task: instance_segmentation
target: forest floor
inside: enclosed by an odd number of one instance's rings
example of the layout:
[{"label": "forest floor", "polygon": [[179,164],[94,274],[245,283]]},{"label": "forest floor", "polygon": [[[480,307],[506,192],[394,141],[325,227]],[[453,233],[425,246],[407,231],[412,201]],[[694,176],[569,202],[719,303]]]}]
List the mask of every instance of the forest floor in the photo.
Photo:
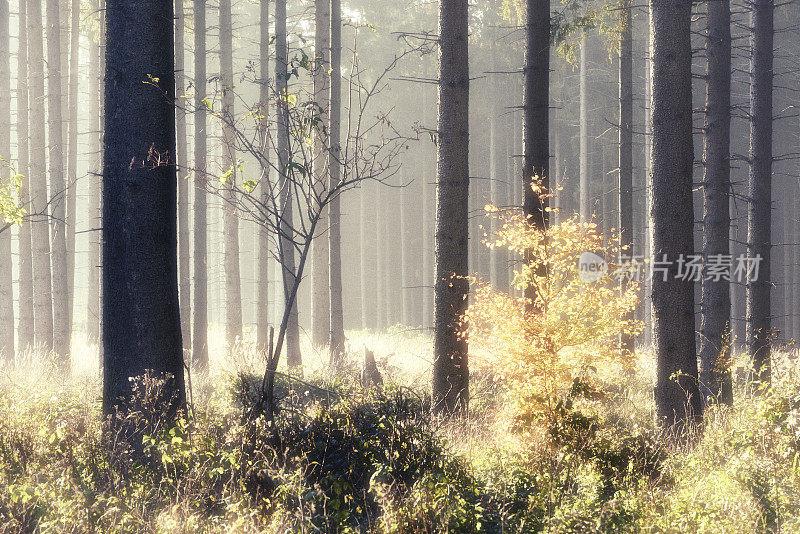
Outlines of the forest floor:
[{"label": "forest floor", "polygon": [[[651,354],[638,354],[636,371],[601,370],[594,390],[575,388],[555,405],[549,415],[526,425],[509,417],[507,407],[516,402],[478,349],[472,356],[470,413],[468,419],[449,423],[429,415],[430,338],[416,332],[396,329],[381,333],[348,332],[349,361],[335,377],[326,375],[327,354],[306,349],[303,380],[281,375],[277,387],[283,408],[273,426],[241,417],[256,393],[264,361],[246,345],[227,355],[217,334],[212,336],[212,373],[192,376],[189,413],[174,426],[149,426],[136,436],[142,443],[133,450],[115,437],[102,418],[96,346],[76,339],[72,378],[64,378],[37,353],[26,354],[15,369],[0,369],[0,532],[726,532],[800,532],[800,366],[793,352],[780,353],[775,359],[774,388],[756,394],[747,387],[745,357],[737,359],[735,406],[709,409],[703,429],[687,445],[658,433],[653,424]],[[386,387],[364,390],[359,384],[359,367],[364,345],[373,350]],[[136,406],[142,415],[149,413],[148,395],[159,383],[151,378]]]}]

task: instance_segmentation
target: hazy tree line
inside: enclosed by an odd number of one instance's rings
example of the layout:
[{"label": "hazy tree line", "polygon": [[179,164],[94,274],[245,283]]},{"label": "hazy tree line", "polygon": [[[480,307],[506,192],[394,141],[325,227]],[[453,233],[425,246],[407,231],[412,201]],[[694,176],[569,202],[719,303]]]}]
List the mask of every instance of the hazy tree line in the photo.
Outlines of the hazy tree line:
[{"label": "hazy tree line", "polygon": [[[540,228],[573,214],[619,232],[628,256],[671,260],[668,276],[645,282],[639,315],[649,326],[639,340],[621,340],[628,346],[653,347],[657,364],[655,397],[659,416],[671,422],[701,417],[704,399],[731,402],[729,362],[733,348],[750,352],[759,378],[769,381],[771,349],[798,336],[798,199],[797,3],[653,0],[647,9],[626,0],[611,5],[587,2],[578,9],[547,0],[467,2],[462,0],[407,6],[386,2],[243,2],[194,0],[173,6],[160,2],[0,1],[0,147],[5,173],[25,176],[19,198],[30,214],[21,225],[0,233],[0,351],[11,359],[34,346],[50,352],[65,371],[77,332],[105,351],[107,401],[123,390],[131,370],[155,369],[173,373],[180,392],[184,361],[197,370],[208,366],[210,343],[268,348],[271,327],[281,326],[289,366],[302,364],[301,339],[335,360],[345,348],[345,330],[399,328],[434,332],[434,406],[447,412],[467,409],[468,345],[455,331],[470,288],[463,276],[473,273],[506,288],[520,259],[480,244],[493,223],[483,217],[483,205],[517,206]],[[351,176],[365,150],[347,160],[349,142],[382,143],[369,131],[352,141],[353,83],[369,87],[404,50],[409,50],[374,98],[384,123],[408,136],[372,179],[354,180],[350,191],[319,201]],[[680,279],[678,258],[697,254],[762,257],[757,279],[695,283]],[[311,117],[294,117],[286,101],[304,91],[312,103]],[[314,124],[307,158],[295,135],[303,120]],[[556,198],[540,198],[531,187],[535,177],[558,192]],[[308,270],[297,235],[310,222]],[[242,145],[251,130],[256,144]]]}]

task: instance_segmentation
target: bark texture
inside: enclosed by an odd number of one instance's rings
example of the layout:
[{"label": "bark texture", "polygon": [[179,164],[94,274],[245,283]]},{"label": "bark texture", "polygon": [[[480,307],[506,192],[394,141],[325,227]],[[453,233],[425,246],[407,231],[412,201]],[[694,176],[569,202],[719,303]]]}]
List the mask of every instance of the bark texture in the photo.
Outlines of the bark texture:
[{"label": "bark texture", "polygon": [[185,58],[185,21],[184,0],[175,0],[175,49],[176,115],[176,143],[178,171],[178,187],[179,277],[179,291],[182,337],[184,346],[191,347],[191,287],[190,254],[189,199],[188,150],[186,123],[186,106],[187,102],[185,98],[186,89]]},{"label": "bark texture", "polygon": [[774,2],[770,0],[754,0],[751,7],[750,106],[750,166],[748,184],[748,217],[747,256],[760,262],[757,276],[748,277],[746,285],[746,339],[748,350],[753,359],[756,372],[761,381],[770,382],[770,350],[771,318],[770,299],[771,277],[770,268],[771,256],[772,160],[773,116],[772,111],[773,93],[773,76]]},{"label": "bark texture", "polygon": [[194,302],[192,336],[192,349],[193,365],[200,370],[205,369],[208,364],[208,256],[207,183],[207,110],[206,106],[207,84],[206,61],[206,0],[193,0],[194,20],[194,75],[195,79],[194,154],[194,170],[193,249],[193,298]]},{"label": "bark texture", "polygon": [[[706,52],[707,56],[705,125],[704,130],[704,173],[703,186],[704,202],[703,225],[704,231],[703,254],[707,264],[717,258],[729,255],[730,211],[729,205],[730,177],[731,57],[731,16],[729,3],[722,1],[708,3]],[[731,334],[731,313],[730,280],[707,278],[703,280],[701,308],[702,320],[700,340],[700,376],[701,392],[707,401],[717,401],[727,404],[733,403],[730,368]]]},{"label": "bark texture", "polygon": [[436,259],[434,324],[433,408],[435,412],[450,414],[467,411],[469,395],[468,348],[466,339],[460,335],[460,320],[466,308],[469,285],[464,277],[468,275],[469,127],[468,4],[465,0],[441,0],[439,14],[440,58],[436,237]]},{"label": "bark texture", "polygon": [[153,0],[137,2],[109,0],[106,5],[107,30],[103,186],[103,274],[104,412],[109,413],[133,392],[130,378],[142,375],[148,370],[169,376],[164,398],[174,410],[185,405],[184,374],[178,296],[177,263],[177,204],[175,150],[173,7],[171,2]]},{"label": "bark texture", "polygon": [[694,316],[694,282],[679,278],[678,266],[681,258],[686,259],[694,253],[692,180],[693,158],[690,21],[691,4],[682,0],[650,0],[652,42],[651,49],[653,90],[652,113],[652,132],[651,216],[653,243],[653,260],[668,262],[667,273],[654,275],[652,290],[656,376],[655,398],[659,423],[669,427],[682,427],[691,421],[699,421],[702,416],[702,407],[697,382],[697,361]]}]

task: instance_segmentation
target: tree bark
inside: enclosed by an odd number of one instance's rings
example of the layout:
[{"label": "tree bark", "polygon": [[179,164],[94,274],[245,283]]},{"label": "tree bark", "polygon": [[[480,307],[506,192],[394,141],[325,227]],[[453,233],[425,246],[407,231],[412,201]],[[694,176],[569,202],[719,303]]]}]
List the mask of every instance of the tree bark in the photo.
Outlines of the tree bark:
[{"label": "tree bark", "polygon": [[59,4],[58,0],[46,0],[47,76],[48,153],[48,171],[50,182],[50,200],[52,252],[51,250],[53,314],[54,323],[53,338],[53,349],[57,355],[62,369],[67,369],[69,360],[68,288],[67,280],[66,215],[67,191],[64,177],[62,115],[62,82]]},{"label": "tree bark", "polygon": [[184,0],[175,0],[175,58],[176,102],[175,108],[176,118],[176,142],[178,173],[178,181],[177,188],[178,192],[179,274],[179,296],[181,319],[182,338],[184,346],[191,346],[191,288],[190,251],[188,157],[188,148],[186,124],[186,103],[185,24]]},{"label": "tree bark", "polygon": [[[330,149],[329,170],[330,186],[332,190],[339,186],[341,179],[341,111],[342,107],[341,90],[341,56],[342,50],[341,31],[342,27],[341,0],[330,0],[330,29],[331,42],[330,65],[331,72],[330,87]],[[330,300],[330,345],[332,361],[337,364],[345,355],[345,345],[342,276],[341,241],[341,218],[340,197],[336,194],[330,204],[329,254],[330,258],[329,272]]]},{"label": "tree bark", "polygon": [[[269,74],[269,0],[262,0],[260,4],[259,77],[260,146],[262,155],[265,159],[261,169],[263,184],[261,191],[261,202],[269,206],[269,197],[271,193],[267,184],[270,171],[269,157],[270,143],[269,119],[270,115]],[[270,263],[269,232],[263,224],[258,231],[258,259],[257,318],[257,348],[262,351],[268,349],[270,316],[269,311],[269,285],[270,281],[269,268]]]},{"label": "tree bark", "polygon": [[[331,35],[332,23],[331,14],[332,0],[315,0],[315,57],[313,77],[314,89],[314,100],[317,106],[321,126],[316,131],[314,137],[313,172],[317,194],[324,195],[330,185],[331,179],[330,175],[332,141],[328,137],[333,133],[328,129],[333,125],[329,124],[331,80]],[[329,285],[330,281],[330,241],[328,217],[328,209],[324,209],[318,225],[319,236],[315,236],[312,246],[312,341],[315,347],[324,347],[331,339],[331,298]]]},{"label": "tree bark", "polygon": [[[19,4],[18,27],[17,88],[17,130],[18,172],[24,177],[20,191],[20,203],[30,209],[29,137],[28,65],[27,20],[27,2],[22,0]],[[17,349],[24,350],[34,346],[33,272],[32,267],[31,224],[26,219],[20,226],[18,237],[19,243],[19,320],[17,334]]]},{"label": "tree bark", "polygon": [[[35,342],[38,347],[46,351],[53,350],[53,301],[50,259],[50,246],[49,219],[44,216],[38,216],[31,220],[33,256]],[[45,132],[45,118],[43,113],[32,113],[30,117],[30,142],[29,163],[31,206],[31,214],[43,214],[47,212],[49,199],[47,186]],[[44,81],[44,53],[41,18],[41,0],[29,0],[27,16],[28,29],[29,89],[30,101],[40,103],[45,102]]]},{"label": "tree bark", "polygon": [[66,236],[67,262],[66,266],[67,274],[67,320],[68,330],[67,347],[71,347],[71,337],[74,324],[73,320],[75,303],[74,297],[76,251],[75,247],[76,237],[76,225],[78,162],[78,103],[80,98],[79,90],[80,10],[80,0],[72,0],[70,9],[69,54],[69,102],[67,174],[67,194]]},{"label": "tree bark", "polygon": [[[0,0],[0,159],[0,168],[4,179],[10,173],[11,165],[11,142],[10,138],[11,114],[10,100],[11,96],[9,15],[9,0]],[[0,232],[0,359],[4,358],[13,363],[15,353],[14,334],[14,319],[11,242],[11,231]],[[5,223],[0,219],[0,224]]]},{"label": "tree bark", "polygon": [[[286,337],[287,364],[292,368],[300,367],[303,363],[300,349],[299,320],[296,293],[293,289],[297,275],[295,257],[295,246],[293,238],[292,188],[287,175],[287,168],[290,156],[289,121],[284,102],[279,97],[277,109],[277,148],[279,167],[281,174],[281,187],[280,204],[282,208],[281,217],[281,237],[279,241],[285,304],[290,307],[287,322]],[[276,58],[276,88],[278,96],[288,92],[288,56],[286,0],[276,0],[275,26]]]},{"label": "tree bark", "polygon": [[702,416],[702,405],[697,384],[697,361],[694,316],[694,283],[677,277],[679,261],[694,254],[692,179],[693,161],[691,59],[690,27],[691,17],[691,4],[682,0],[650,0],[652,43],[651,47],[653,88],[652,127],[653,131],[651,188],[652,208],[653,261],[669,261],[666,275],[658,273],[653,277],[653,313],[656,360],[656,379],[655,398],[659,423],[671,427],[681,428],[691,421],[699,421]]},{"label": "tree bark", "polygon": [[524,74],[523,161],[523,211],[533,225],[539,228],[546,227],[548,219],[547,206],[531,188],[534,175],[542,179],[544,188],[549,188],[549,82],[550,60],[550,0],[527,0],[526,40]]},{"label": "tree bark", "polygon": [[[90,41],[89,72],[89,104],[88,108],[89,122],[89,199],[87,211],[90,215],[91,227],[89,242],[89,266],[87,296],[87,335],[90,340],[99,342],[100,338],[101,311],[100,290],[102,243],[102,213],[101,206],[102,202],[101,153],[102,134],[101,127],[101,93],[100,84],[101,80],[100,65],[101,50],[98,36],[98,42]],[[99,5],[97,0],[91,2],[91,12],[98,15],[98,25],[102,32],[102,17],[98,14]]]},{"label": "tree bark", "polygon": [[223,208],[224,258],[226,329],[226,336],[228,347],[233,348],[242,334],[241,278],[239,256],[239,222],[235,207],[235,188],[238,177],[236,156],[234,123],[235,119],[235,97],[233,77],[233,32],[230,0],[221,0],[219,5],[220,27],[220,74],[222,90],[223,142],[223,172],[229,174],[224,193],[228,199]]},{"label": "tree bark", "polygon": [[585,30],[581,38],[580,52],[579,81],[579,97],[580,101],[579,120],[580,133],[579,138],[579,160],[580,164],[579,173],[579,213],[581,222],[589,222],[591,218],[590,200],[589,155],[588,100],[589,96],[587,84],[588,73],[587,54],[588,40]]},{"label": "tree bark", "polygon": [[207,193],[207,110],[206,106],[207,84],[206,55],[206,0],[193,0],[194,28],[194,75],[195,79],[194,154],[194,175],[193,240],[193,282],[194,303],[192,337],[192,346],[193,366],[199,370],[204,370],[208,365],[208,242]]},{"label": "tree bark", "polygon": [[[708,4],[706,49],[707,55],[705,124],[704,131],[704,178],[703,182],[704,208],[703,224],[704,232],[704,257],[707,263],[715,257],[730,256],[729,235],[730,231],[729,194],[730,188],[731,37],[731,17],[729,2],[715,1]],[[707,402],[716,401],[730,405],[733,401],[730,367],[731,333],[731,312],[730,281],[722,279],[704,278],[702,288],[701,312],[702,316],[700,358],[701,363],[700,376],[701,391]]]},{"label": "tree bark", "polygon": [[[619,58],[619,113],[620,121],[618,153],[619,177],[619,212],[618,226],[620,234],[621,260],[631,262],[633,255],[633,141],[633,50],[632,13],[631,0],[622,0],[619,14],[621,27]],[[634,350],[634,336],[623,335],[621,339],[622,348],[630,353]],[[624,294],[628,288],[627,277],[621,277],[621,290]],[[604,219],[611,219],[604,211]],[[631,313],[626,319],[633,319]]]},{"label": "tree bark", "polygon": [[747,277],[747,343],[758,378],[764,382],[770,382],[770,345],[771,323],[770,295],[771,277],[770,269],[771,245],[772,130],[774,9],[774,0],[753,0],[751,18],[750,93],[750,166],[748,184],[748,221],[747,256],[760,262],[758,276]]},{"label": "tree bark", "polygon": [[460,320],[466,308],[469,285],[465,278],[468,274],[469,146],[469,77],[468,54],[468,2],[464,0],[442,0],[440,4],[439,25],[439,52],[440,68],[439,91],[437,199],[436,226],[436,262],[434,323],[433,408],[435,412],[447,414],[467,413],[469,396],[468,348],[466,339],[460,335]]},{"label": "tree bark", "polygon": [[106,10],[107,48],[106,53],[105,126],[103,170],[103,270],[104,412],[109,414],[133,393],[130,379],[149,371],[168,376],[164,400],[173,411],[185,406],[184,374],[178,296],[177,261],[177,205],[175,147],[173,2],[151,0],[132,3],[126,0],[108,0]]}]

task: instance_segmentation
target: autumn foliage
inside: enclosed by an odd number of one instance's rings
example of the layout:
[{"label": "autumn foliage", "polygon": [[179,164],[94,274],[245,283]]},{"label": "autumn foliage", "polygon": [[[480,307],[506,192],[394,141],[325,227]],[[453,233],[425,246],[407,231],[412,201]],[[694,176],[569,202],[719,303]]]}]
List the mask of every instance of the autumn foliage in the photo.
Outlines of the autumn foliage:
[{"label": "autumn foliage", "polygon": [[[623,293],[620,288],[620,277],[625,269],[614,263],[620,252],[618,235],[603,236],[595,222],[581,223],[573,217],[541,230],[528,223],[520,213],[503,211],[488,205],[486,210],[498,220],[498,230],[486,239],[487,246],[506,248],[519,258],[529,257],[529,262],[517,262],[510,294],[481,280],[474,280],[474,297],[465,318],[465,331],[471,342],[485,348],[490,355],[494,377],[509,386],[516,401],[517,421],[546,412],[577,382],[593,382],[599,369],[614,366],[624,369],[632,365],[632,355],[622,350],[619,341],[621,335],[636,335],[641,329],[641,324],[629,318],[638,301],[639,285],[635,282],[628,284]],[[594,281],[582,281],[579,269],[579,258],[588,251],[609,262]]]}]

